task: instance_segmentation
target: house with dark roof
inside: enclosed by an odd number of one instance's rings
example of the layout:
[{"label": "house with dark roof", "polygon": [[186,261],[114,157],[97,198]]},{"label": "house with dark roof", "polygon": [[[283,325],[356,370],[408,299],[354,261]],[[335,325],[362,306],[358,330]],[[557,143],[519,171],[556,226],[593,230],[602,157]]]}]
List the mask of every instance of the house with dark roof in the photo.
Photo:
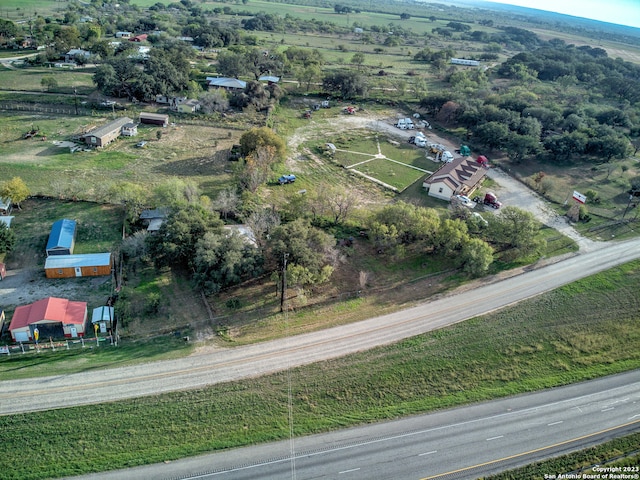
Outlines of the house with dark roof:
[{"label": "house with dark roof", "polygon": [[46,252],[47,256],[58,255],[72,255],[75,243],[77,224],[74,220],[66,219],[62,219],[55,222],[52,226],[46,247]]},{"label": "house with dark roof", "polygon": [[159,208],[155,209],[146,209],[142,211],[140,215],[140,219],[147,228],[147,232],[153,233],[157,232],[167,217],[168,213],[166,208]]},{"label": "house with dark roof", "polygon": [[67,299],[52,297],[48,297],[28,305],[20,306],[16,308],[9,326],[9,330],[14,341],[19,342],[26,342],[36,339],[36,329],[41,339],[52,337],[59,338],[63,336],[69,338],[84,336],[87,319],[87,302],[71,301]]},{"label": "house with dark roof", "polygon": [[440,169],[424,180],[423,187],[427,190],[429,195],[440,199],[450,201],[454,195],[464,195],[469,196],[480,185],[486,174],[486,169],[469,157],[463,157],[444,164]]},{"label": "house with dark roof", "polygon": [[87,133],[83,137],[88,145],[96,147],[103,147],[115,140],[120,136],[125,125],[132,124],[134,123],[132,119],[128,117],[122,117],[112,121],[105,125]]}]

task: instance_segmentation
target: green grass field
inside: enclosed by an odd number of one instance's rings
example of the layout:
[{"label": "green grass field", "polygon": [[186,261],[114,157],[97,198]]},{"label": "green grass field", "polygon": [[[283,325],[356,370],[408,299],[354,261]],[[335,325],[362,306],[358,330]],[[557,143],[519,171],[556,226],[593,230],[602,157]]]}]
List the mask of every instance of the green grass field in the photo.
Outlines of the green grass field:
[{"label": "green grass field", "polygon": [[384,159],[375,159],[352,168],[366,175],[374,178],[401,191],[422,177],[427,176],[424,172]]},{"label": "green grass field", "polygon": [[[638,310],[640,298],[635,294],[640,286],[640,262],[634,262],[583,280],[492,314],[375,350],[292,370],[293,431],[297,436],[503,396],[546,388],[640,367]],[[0,417],[5,454],[0,460],[0,466],[6,479],[38,479],[53,476],[64,476],[170,460],[229,447],[289,438],[287,374],[283,373],[252,380],[120,402],[40,412],[35,422],[32,414]],[[15,462],[26,446],[40,453],[28,462]],[[82,455],[60,456],[59,451],[75,451],[81,447]]]}]

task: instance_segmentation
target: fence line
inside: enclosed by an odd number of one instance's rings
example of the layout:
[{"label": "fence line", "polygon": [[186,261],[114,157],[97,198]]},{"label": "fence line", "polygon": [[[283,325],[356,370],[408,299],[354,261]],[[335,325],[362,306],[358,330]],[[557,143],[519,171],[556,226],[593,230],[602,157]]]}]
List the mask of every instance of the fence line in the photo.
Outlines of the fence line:
[{"label": "fence line", "polygon": [[[76,115],[76,111],[75,107],[49,106],[45,106],[33,104],[20,104],[4,102],[0,102],[0,110],[19,111],[23,112],[46,113],[61,115]],[[91,115],[91,112],[83,108],[77,108],[77,115],[81,115],[86,116]]]},{"label": "fence line", "polygon": [[113,344],[111,335],[106,337],[87,337],[89,338],[80,337],[77,339],[61,341],[50,341],[44,340],[38,343],[25,343],[21,342],[17,345],[0,346],[0,354],[4,354],[9,355],[16,354],[39,353],[43,351],[50,351],[54,352],[58,350],[66,351],[71,349],[94,348],[100,346],[110,346]]}]

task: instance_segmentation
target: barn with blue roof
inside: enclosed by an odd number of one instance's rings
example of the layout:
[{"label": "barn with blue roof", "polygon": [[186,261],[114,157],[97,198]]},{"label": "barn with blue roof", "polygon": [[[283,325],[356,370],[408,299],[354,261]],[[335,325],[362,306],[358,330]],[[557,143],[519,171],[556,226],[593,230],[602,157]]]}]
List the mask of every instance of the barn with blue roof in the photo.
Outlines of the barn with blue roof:
[{"label": "barn with blue roof", "polygon": [[77,225],[75,220],[62,219],[55,222],[52,227],[46,247],[46,252],[47,256],[56,255],[72,255],[75,243]]}]

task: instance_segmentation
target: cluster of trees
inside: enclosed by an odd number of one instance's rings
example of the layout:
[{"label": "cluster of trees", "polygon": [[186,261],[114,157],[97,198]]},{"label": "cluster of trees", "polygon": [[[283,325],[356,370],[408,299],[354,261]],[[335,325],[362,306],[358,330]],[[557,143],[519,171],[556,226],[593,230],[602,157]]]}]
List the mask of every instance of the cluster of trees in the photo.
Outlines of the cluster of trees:
[{"label": "cluster of trees", "polygon": [[139,68],[140,59],[130,55],[125,51],[110,58],[97,68],[93,78],[95,83],[100,90],[107,95],[142,100],[152,99],[157,95],[167,95],[188,90],[190,81],[190,68],[189,59],[192,55],[192,49],[183,44],[174,42],[165,46],[152,49],[142,63],[143,69]]},{"label": "cluster of trees", "polygon": [[190,272],[193,280],[197,286],[207,293],[216,293],[223,289],[264,274],[281,279],[286,259],[287,285],[303,287],[325,283],[330,279],[336,258],[334,237],[301,219],[281,224],[278,215],[258,211],[247,218],[246,222],[253,227],[257,238],[255,243],[239,233],[225,229],[217,213],[199,203],[193,203],[175,207],[156,235],[146,237],[144,252],[152,259],[157,268],[170,267]]},{"label": "cluster of trees", "polygon": [[512,57],[503,63],[498,70],[498,74],[506,78],[517,78],[524,69],[530,75],[542,81],[562,81],[569,85],[574,84],[583,85],[591,90],[599,91],[604,95],[634,104],[640,102],[640,66],[623,60],[619,58],[615,59],[609,58],[607,53],[604,49],[585,46],[576,47],[557,40],[551,40],[549,45],[531,52],[523,52]]},{"label": "cluster of trees", "polygon": [[493,261],[494,250],[509,253],[504,255],[513,258],[523,257],[540,251],[544,243],[535,239],[539,226],[531,214],[514,207],[506,207],[500,216],[489,216],[486,224],[463,209],[457,210],[455,216],[448,218],[440,216],[436,210],[398,202],[372,214],[369,220],[369,235],[379,252],[403,256],[407,250],[443,255],[450,258],[456,266],[471,275],[481,275],[485,273]]},{"label": "cluster of trees", "polygon": [[[560,41],[551,41],[538,50],[519,54],[504,62],[497,70],[497,74],[510,79],[513,83],[497,92],[492,90],[486,73],[478,69],[454,70],[446,77],[451,89],[424,97],[419,104],[444,125],[465,127],[470,140],[489,149],[504,149],[517,163],[536,154],[552,160],[564,162],[586,157],[598,161],[609,161],[615,158],[624,158],[631,149],[630,137],[639,135],[640,113],[637,107],[640,98],[636,98],[640,79],[640,68],[619,59],[610,60],[604,50],[598,48],[569,46]],[[558,94],[554,95],[547,89],[543,102],[535,92],[541,82],[552,83]],[[603,100],[596,104],[586,101],[597,91]],[[570,88],[574,94],[563,93]]]}]

